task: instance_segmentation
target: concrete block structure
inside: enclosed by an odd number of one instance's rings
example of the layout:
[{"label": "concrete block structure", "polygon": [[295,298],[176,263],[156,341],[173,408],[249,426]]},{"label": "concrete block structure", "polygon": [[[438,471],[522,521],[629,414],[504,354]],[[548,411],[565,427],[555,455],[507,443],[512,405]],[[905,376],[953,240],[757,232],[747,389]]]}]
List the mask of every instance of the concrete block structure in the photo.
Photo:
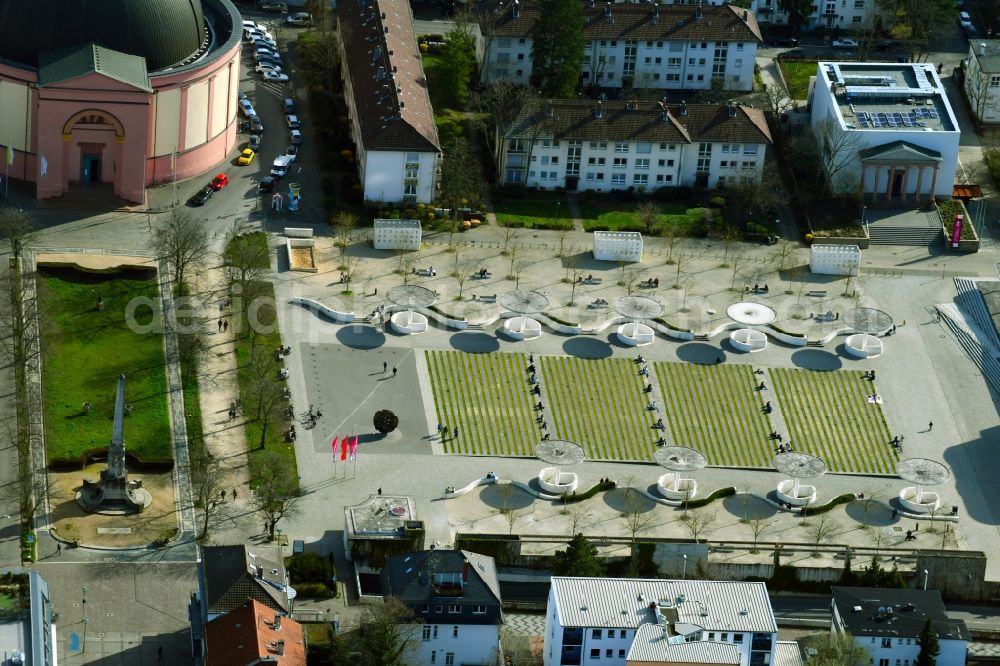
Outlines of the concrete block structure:
[{"label": "concrete block structure", "polygon": [[415,251],[420,249],[422,238],[422,229],[419,221],[411,219],[375,219],[372,240],[374,249],[385,250],[398,250]]},{"label": "concrete block structure", "polygon": [[595,231],[593,235],[593,254],[596,260],[635,263],[642,261],[643,245],[643,240],[640,232],[627,232]]},{"label": "concrete block structure", "polygon": [[827,245],[814,243],[810,248],[810,272],[817,274],[844,275],[856,276],[860,267],[861,259],[861,249],[856,245]]}]

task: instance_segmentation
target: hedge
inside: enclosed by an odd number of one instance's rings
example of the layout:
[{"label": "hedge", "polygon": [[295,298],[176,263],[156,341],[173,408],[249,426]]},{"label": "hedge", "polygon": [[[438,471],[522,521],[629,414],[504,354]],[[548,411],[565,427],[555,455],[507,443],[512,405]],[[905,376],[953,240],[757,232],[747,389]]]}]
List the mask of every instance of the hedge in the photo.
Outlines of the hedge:
[{"label": "hedge", "polygon": [[562,325],[572,327],[576,327],[580,325],[577,323],[570,322],[548,313],[546,313],[545,316],[550,319]]},{"label": "hedge", "polygon": [[563,497],[564,503],[568,504],[587,500],[591,498],[599,492],[614,489],[616,485],[615,481],[610,481],[600,482],[583,493],[577,493],[575,492],[570,495]]},{"label": "hedge", "polygon": [[722,497],[734,496],[738,490],[734,487],[725,487],[716,490],[706,497],[695,500],[687,501],[686,508],[690,509],[703,507]]},{"label": "hedge", "polygon": [[845,493],[834,498],[825,504],[812,507],[803,507],[801,513],[805,516],[819,515],[827,512],[839,505],[850,503],[856,499],[855,493]]},{"label": "hedge", "polygon": [[786,335],[794,337],[805,338],[806,336],[805,334],[801,333],[790,332],[780,328],[772,324],[771,323],[770,328],[776,332]]},{"label": "hedge", "polygon": [[671,324],[665,320],[661,318],[653,318],[653,321],[657,323],[666,327],[671,330],[688,333],[693,332],[689,329],[682,328]]}]

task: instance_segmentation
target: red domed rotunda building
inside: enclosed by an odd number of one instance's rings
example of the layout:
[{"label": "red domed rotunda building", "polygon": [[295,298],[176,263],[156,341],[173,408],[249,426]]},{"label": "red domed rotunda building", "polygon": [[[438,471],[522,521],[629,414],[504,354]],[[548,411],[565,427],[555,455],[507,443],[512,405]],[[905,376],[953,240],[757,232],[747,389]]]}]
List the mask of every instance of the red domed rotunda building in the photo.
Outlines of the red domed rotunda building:
[{"label": "red domed rotunda building", "polygon": [[237,109],[241,28],[239,14],[229,0],[0,0],[0,132],[0,146],[13,148],[13,163],[5,165],[10,177],[35,183],[38,199],[57,197],[74,190],[101,186],[128,201],[144,203],[146,186],[203,173],[227,158],[236,145]]}]

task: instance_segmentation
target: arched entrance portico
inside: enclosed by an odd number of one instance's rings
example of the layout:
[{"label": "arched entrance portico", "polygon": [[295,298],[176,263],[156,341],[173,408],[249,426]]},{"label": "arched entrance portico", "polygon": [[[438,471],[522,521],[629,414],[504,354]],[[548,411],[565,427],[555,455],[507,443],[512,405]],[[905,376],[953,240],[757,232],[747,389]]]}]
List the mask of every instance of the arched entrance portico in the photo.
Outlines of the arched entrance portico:
[{"label": "arched entrance portico", "polygon": [[117,193],[117,173],[125,137],[124,127],[119,119],[113,114],[105,110],[92,108],[74,113],[64,124],[62,134],[64,147],[63,152],[63,171],[69,188],[81,187],[90,188],[104,184],[112,186]]}]

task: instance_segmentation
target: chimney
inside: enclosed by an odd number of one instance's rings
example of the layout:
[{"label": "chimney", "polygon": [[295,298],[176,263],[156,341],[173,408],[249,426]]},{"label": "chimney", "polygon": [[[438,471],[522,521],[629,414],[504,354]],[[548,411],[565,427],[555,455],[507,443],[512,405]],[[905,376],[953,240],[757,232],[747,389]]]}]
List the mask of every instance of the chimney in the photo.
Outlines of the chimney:
[{"label": "chimney", "polygon": [[699,1],[697,7],[696,5],[695,15],[695,19],[700,21],[703,17],[701,4],[700,0]]},{"label": "chimney", "polygon": [[272,626],[275,631],[280,630],[281,626],[281,616],[279,613],[275,613],[273,624]]},{"label": "chimney", "polygon": [[652,24],[657,24],[659,17],[659,2],[653,4]]},{"label": "chimney", "polygon": [[512,4],[512,18],[519,18],[520,4],[519,0],[515,0]]},{"label": "chimney", "polygon": [[680,103],[679,115],[683,117],[687,117],[687,110],[686,101],[682,100]]},{"label": "chimney", "polygon": [[263,576],[264,571],[262,566],[257,566],[256,568],[256,572],[255,574],[257,578],[262,578]]},{"label": "chimney", "polygon": [[741,17],[744,22],[744,23],[748,22],[748,12],[745,8],[744,10],[743,8]]},{"label": "chimney", "polygon": [[604,11],[604,18],[611,20],[612,19],[611,4],[610,2],[605,4]]},{"label": "chimney", "polygon": [[987,52],[987,45],[985,42],[981,42],[979,46],[980,46],[980,55],[981,55],[985,56]]},{"label": "chimney", "polygon": [[596,109],[595,110],[595,117],[599,119],[603,119],[605,114],[603,106],[603,101],[598,100]]},{"label": "chimney", "polygon": [[[462,577],[464,583],[467,583],[469,579],[469,563],[466,561],[463,566],[463,570]],[[551,106],[549,106],[547,111],[551,112]]]},{"label": "chimney", "polygon": [[736,105],[734,100],[730,99],[727,104],[728,108],[728,115],[731,119],[736,117]]}]

